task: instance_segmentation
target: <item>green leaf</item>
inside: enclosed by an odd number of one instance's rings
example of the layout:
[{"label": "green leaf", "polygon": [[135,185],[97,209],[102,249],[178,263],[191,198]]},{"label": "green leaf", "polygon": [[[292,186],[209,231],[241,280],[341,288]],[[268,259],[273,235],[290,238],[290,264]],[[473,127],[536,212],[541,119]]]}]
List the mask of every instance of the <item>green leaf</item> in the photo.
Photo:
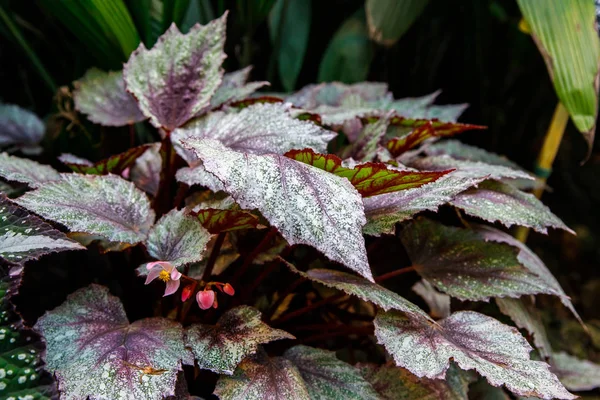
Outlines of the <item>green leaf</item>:
[{"label": "green leaf", "polygon": [[598,108],[598,77],[600,66],[600,44],[596,23],[596,12],[593,0],[549,0],[541,2],[534,0],[518,0],[518,4],[529,27],[533,38],[543,56],[560,102],[566,107],[575,125],[584,136],[591,152]]},{"label": "green leaf", "polygon": [[49,166],[41,164],[31,160],[8,155],[7,153],[0,153],[0,177],[10,181],[25,183],[34,188],[39,187],[49,182],[60,180],[61,176],[56,170]]},{"label": "green leaf", "polygon": [[241,210],[220,209],[210,208],[192,212],[192,215],[196,216],[200,222],[210,233],[217,234],[223,232],[227,232],[239,230],[256,228],[259,223],[259,218],[247,211]]},{"label": "green leaf", "polygon": [[171,24],[175,24],[176,26],[180,26],[184,18],[190,4],[190,0],[163,0],[162,3],[163,7],[162,20],[162,30],[165,31],[169,28]]},{"label": "green leaf", "polygon": [[272,341],[284,339],[296,339],[293,335],[281,330],[272,328],[261,321],[261,315],[259,311],[249,306],[242,306],[231,309],[222,315],[216,325],[195,324],[186,329],[185,342],[194,354],[199,368],[210,370],[219,374],[232,375],[242,359],[256,352],[260,344],[264,344]]},{"label": "green leaf", "polygon": [[557,375],[561,381],[569,390],[578,391],[585,391],[594,389],[600,387],[600,365],[591,362],[586,360],[582,360],[563,352],[552,355],[553,370]]},{"label": "green leaf", "polygon": [[150,147],[150,145],[144,145],[132,148],[131,148],[125,152],[110,157],[92,164],[83,160],[75,160],[70,155],[67,157],[58,157],[61,161],[75,172],[90,175],[105,175],[111,173],[116,174],[120,174],[135,163],[137,159],[145,153]]},{"label": "green leaf", "polygon": [[409,28],[422,12],[427,4],[429,0],[366,0],[365,5],[370,37],[378,43],[387,46],[393,46]]},{"label": "green leaf", "polygon": [[311,2],[302,0],[277,0],[270,12],[269,17],[269,29],[272,43],[274,44],[274,56],[277,61],[279,76],[285,90],[289,92],[294,89],[298,75],[300,72],[308,43],[311,21]]}]

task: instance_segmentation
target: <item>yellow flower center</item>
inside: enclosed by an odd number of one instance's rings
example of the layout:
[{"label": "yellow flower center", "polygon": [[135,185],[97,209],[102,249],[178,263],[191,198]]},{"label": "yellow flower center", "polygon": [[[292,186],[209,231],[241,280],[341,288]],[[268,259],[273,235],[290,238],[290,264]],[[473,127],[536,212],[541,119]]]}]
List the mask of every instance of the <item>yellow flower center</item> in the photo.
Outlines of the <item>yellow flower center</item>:
[{"label": "yellow flower center", "polygon": [[161,280],[165,282],[169,282],[171,280],[169,271],[164,270],[160,272],[158,278]]}]

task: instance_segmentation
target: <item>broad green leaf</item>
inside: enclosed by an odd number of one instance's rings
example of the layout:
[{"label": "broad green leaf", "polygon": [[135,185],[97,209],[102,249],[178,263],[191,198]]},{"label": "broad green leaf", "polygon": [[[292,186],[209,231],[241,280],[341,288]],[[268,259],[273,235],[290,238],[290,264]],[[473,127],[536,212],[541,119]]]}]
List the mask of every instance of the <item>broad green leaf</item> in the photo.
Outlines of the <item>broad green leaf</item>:
[{"label": "broad green leaf", "polygon": [[267,220],[275,227],[290,244],[305,244],[315,248],[331,259],[341,263],[371,280],[373,279],[368,263],[362,230],[365,221],[362,199],[348,180],[288,158],[274,154],[262,155],[238,152],[227,148],[218,141],[207,139],[203,140],[189,139],[182,142],[202,160],[205,169],[222,181],[225,191],[230,194],[243,209],[258,209]]},{"label": "broad green leaf", "polygon": [[185,342],[194,354],[198,367],[202,369],[207,369],[220,374],[232,375],[235,369],[244,358],[256,352],[260,344],[283,339],[295,339],[293,335],[281,330],[272,328],[261,321],[261,315],[259,311],[249,306],[242,306],[231,309],[222,315],[216,325],[192,324],[185,332]]},{"label": "broad green leaf", "polygon": [[277,0],[271,10],[269,16],[269,29],[271,41],[274,45],[274,52],[272,56],[276,59],[280,78],[284,89],[289,92],[294,89],[298,75],[301,69],[309,39],[311,20],[311,2],[307,2],[302,0]]},{"label": "broad green leaf", "polygon": [[298,345],[288,349],[282,356],[292,362],[303,378],[311,399],[334,400],[378,400],[379,396],[372,387],[353,366],[337,358],[334,352],[314,348],[302,345]]},{"label": "broad green leaf", "polygon": [[522,191],[509,184],[490,180],[482,182],[477,188],[470,189],[455,196],[450,204],[463,210],[466,214],[477,217],[489,222],[499,222],[508,228],[514,225],[525,226],[546,234],[548,227],[565,230],[574,234],[572,230],[565,225],[563,221],[551,212],[549,208],[533,195]]},{"label": "broad green leaf", "polygon": [[143,155],[150,147],[150,145],[144,145],[132,148],[131,148],[125,152],[118,154],[92,164],[88,162],[81,162],[87,160],[75,160],[71,158],[60,158],[61,161],[75,172],[83,174],[96,175],[105,175],[111,173],[116,174],[120,174],[135,163],[137,159]]},{"label": "broad green leaf", "polygon": [[407,319],[398,313],[379,313],[375,319],[375,334],[378,340],[393,357],[397,365],[407,369],[418,377],[424,377],[432,379],[444,379],[452,358],[462,370],[474,369],[487,379],[493,386],[504,385],[515,394],[525,396],[535,396],[547,399],[573,399],[577,397],[567,391],[544,362],[530,360],[529,355],[532,348],[516,329],[502,324],[493,318],[471,311],[460,311],[439,322],[439,327],[413,320]]},{"label": "broad green leaf", "polygon": [[220,209],[210,208],[194,211],[192,214],[196,216],[200,222],[210,233],[217,234],[217,233],[234,231],[244,229],[256,228],[259,223],[259,218],[247,211],[241,210],[224,210]]},{"label": "broad green leaf", "polygon": [[15,105],[0,103],[0,147],[9,146],[15,146],[23,149],[24,152],[39,152],[39,144],[45,132],[45,127],[43,123],[34,113]]},{"label": "broad green leaf", "polygon": [[[182,363],[193,364],[191,353],[184,347],[183,330],[179,323],[163,318],[146,318],[130,324],[119,299],[111,295],[106,287],[94,284],[70,294],[62,305],[44,314],[35,325],[47,341],[47,368],[55,374],[63,400],[90,399],[162,400],[164,396],[173,395],[178,373],[182,368]],[[151,368],[154,374],[143,373],[145,368]]]},{"label": "broad green leaf", "polygon": [[435,318],[443,318],[450,315],[451,297],[438,291],[426,280],[421,280],[412,286],[412,290],[420,296],[425,301],[429,308],[431,315]]},{"label": "broad green leaf", "polygon": [[11,156],[6,153],[0,153],[0,177],[10,181],[25,183],[32,187],[37,188],[49,182],[60,180],[61,176],[56,170],[49,166],[38,163],[32,160]]},{"label": "broad green leaf", "polygon": [[600,387],[600,365],[584,360],[579,359],[566,353],[555,353],[552,357],[553,371],[558,376],[561,381],[569,390],[578,391],[585,391],[594,389]]},{"label": "broad green leaf", "polygon": [[160,261],[166,261],[177,267],[194,262],[200,261],[203,257],[206,246],[211,237],[210,233],[203,227],[197,219],[192,216],[186,214],[185,210],[171,210],[170,212],[161,217],[153,227],[149,231],[147,240],[145,242],[149,255]]},{"label": "broad green leaf", "polygon": [[134,182],[137,187],[154,196],[158,191],[160,180],[160,173],[162,166],[162,159],[160,155],[160,143],[155,143],[151,145],[150,149],[144,152],[140,157],[136,159],[134,164],[131,168],[130,173],[130,179]]},{"label": "broad green leaf", "polygon": [[30,260],[34,260],[46,254],[62,251],[85,249],[84,247],[69,238],[61,232],[34,215],[30,214],[16,205],[4,195],[0,193],[0,258],[15,264],[23,264]]},{"label": "broad green leaf", "polygon": [[196,25],[185,35],[181,34],[175,25],[171,26],[151,50],[147,50],[142,43],[124,66],[124,77],[127,90],[134,95],[143,114],[148,117],[153,125],[171,131],[181,126],[210,104],[210,99],[221,82],[222,76],[221,64],[225,56],[223,49],[225,38],[226,14],[204,26]]},{"label": "broad green leaf", "polygon": [[435,181],[451,171],[431,172],[419,171],[415,172],[411,171],[401,171],[392,169],[386,165],[381,163],[371,163],[359,164],[352,168],[344,167],[341,159],[335,155],[329,154],[319,154],[309,149],[302,150],[292,150],[285,154],[287,157],[323,170],[340,177],[347,178],[351,183],[363,197],[368,197],[415,188],[422,186]]},{"label": "broad green leaf", "polygon": [[441,291],[461,300],[479,300],[487,301],[491,297],[518,297],[524,294],[535,294],[540,293],[553,294],[553,290],[534,272],[519,263],[517,249],[502,243],[489,242],[472,230],[445,226],[429,219],[419,218],[406,226],[400,234],[401,240],[417,272]]},{"label": "broad green leaf", "polygon": [[114,175],[97,176],[74,174],[61,174],[61,180],[45,183],[41,188],[27,193],[16,200],[16,203],[49,220],[61,223],[74,232],[81,232],[103,236],[110,241],[135,244],[144,240],[154,221],[155,215],[145,194],[136,188],[134,184]]},{"label": "broad green leaf", "polygon": [[74,83],[73,99],[77,110],[85,114],[90,121],[107,126],[123,126],[132,124],[146,119],[146,117],[142,114],[134,97],[126,91],[122,71],[115,72],[111,71],[107,72],[92,68],[79,80]]},{"label": "broad green leaf", "polygon": [[369,28],[370,37],[378,43],[387,46],[393,46],[400,38],[410,27],[423,11],[428,2],[427,0],[366,0],[365,5],[366,15]]},{"label": "broad green leaf", "polygon": [[262,81],[258,82],[247,82],[252,68],[253,67],[249,66],[240,70],[225,74],[220,85],[213,96],[210,101],[210,106],[214,108],[233,102],[245,99],[251,96],[255,91],[264,86],[268,86],[269,82]]},{"label": "broad green leaf", "polygon": [[469,383],[473,381],[471,374],[463,372],[453,364],[451,364],[443,380],[439,379],[435,379],[419,378],[414,375],[405,369],[388,364],[383,365],[367,364],[358,364],[357,368],[365,379],[370,382],[379,395],[381,400],[463,400],[467,399],[468,387]]},{"label": "broad green leaf", "polygon": [[222,400],[291,400],[311,400],[308,390],[298,369],[288,360],[282,357],[270,357],[260,348],[258,353],[243,360],[236,369],[233,376],[221,375],[217,383],[214,394]]},{"label": "broad green leaf", "polygon": [[566,107],[575,125],[584,136],[591,152],[595,129],[598,106],[598,78],[600,67],[600,45],[596,23],[596,13],[594,2],[585,0],[550,0],[542,2],[534,0],[518,0],[518,4],[529,27],[533,38],[543,56],[560,102]]}]

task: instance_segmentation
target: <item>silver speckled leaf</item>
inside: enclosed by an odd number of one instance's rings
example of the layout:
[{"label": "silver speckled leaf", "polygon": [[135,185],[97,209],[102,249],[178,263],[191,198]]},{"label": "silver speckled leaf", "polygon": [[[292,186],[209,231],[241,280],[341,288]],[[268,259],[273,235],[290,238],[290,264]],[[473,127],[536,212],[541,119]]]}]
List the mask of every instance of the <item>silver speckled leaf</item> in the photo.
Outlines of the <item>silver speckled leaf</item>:
[{"label": "silver speckled leaf", "polygon": [[280,357],[270,357],[260,348],[257,353],[244,359],[235,371],[233,376],[221,375],[217,383],[214,393],[221,400],[311,400],[308,390],[298,369],[287,359]]},{"label": "silver speckled leaf", "polygon": [[524,294],[535,294],[540,293],[551,294],[555,292],[537,274],[519,263],[517,249],[502,243],[489,242],[472,230],[445,226],[437,222],[422,217],[408,224],[402,231],[400,237],[417,272],[441,291],[461,300],[487,301],[491,297],[518,297]]},{"label": "silver speckled leaf", "polygon": [[282,330],[272,328],[261,321],[261,315],[259,311],[249,306],[242,306],[231,309],[222,315],[216,325],[209,325],[195,324],[187,328],[185,335],[186,346],[190,348],[196,359],[198,367],[202,369],[207,369],[220,374],[232,375],[235,369],[242,359],[256,352],[260,344],[283,339],[294,339],[294,336]]},{"label": "silver speckled leaf", "polygon": [[[62,399],[68,400],[85,399],[89,396],[90,400],[111,399],[134,400],[161,400],[164,396],[173,395],[178,373],[181,369],[181,363],[193,364],[193,360],[183,341],[183,329],[179,323],[163,318],[147,318],[129,324],[123,306],[117,297],[111,295],[106,287],[94,284],[72,293],[62,305],[44,314],[38,321],[35,326],[43,335],[47,343],[47,367],[57,378]],[[155,375],[142,373],[146,366],[158,371]]]},{"label": "silver speckled leaf", "polygon": [[133,166],[130,170],[130,179],[135,183],[137,187],[152,195],[156,195],[158,191],[160,180],[160,173],[162,166],[162,160],[160,154],[160,143],[153,143],[150,148],[139,157],[136,160]]},{"label": "silver speckled leaf", "polygon": [[16,146],[30,148],[36,148],[44,135],[45,129],[43,122],[33,113],[16,105],[6,104],[0,103],[0,146]]},{"label": "silver speckled leaf", "polygon": [[532,194],[526,193],[509,184],[495,181],[484,181],[475,189],[471,189],[461,193],[454,197],[450,204],[463,210],[469,215],[477,217],[490,222],[499,222],[508,227],[515,225],[525,226],[542,233],[547,233],[547,227],[561,229],[574,233],[571,229],[566,226],[563,221],[550,211],[551,210]]},{"label": "silver speckled leaf", "polygon": [[585,391],[594,389],[600,387],[600,365],[591,362],[586,360],[582,360],[563,352],[553,354],[552,360],[553,368],[553,372],[558,376],[560,380],[569,390],[578,391]]},{"label": "silver speckled leaf", "polygon": [[358,97],[365,101],[376,101],[389,97],[388,87],[386,83],[376,82],[362,82],[348,85],[340,82],[333,82],[329,83],[313,84],[304,87],[295,93],[287,97],[286,100],[298,107],[306,109],[313,109],[321,105],[338,106],[348,97]]},{"label": "silver speckled leaf", "polygon": [[444,318],[450,315],[451,297],[438,291],[426,280],[422,280],[412,285],[412,290],[420,296],[427,304],[430,310],[430,314],[435,318]]},{"label": "silver speckled leaf", "polygon": [[211,99],[210,102],[211,107],[215,108],[228,103],[242,100],[248,97],[258,89],[264,86],[268,86],[269,82],[264,81],[252,82],[247,83],[252,67],[249,66],[240,70],[224,74],[220,85]]},{"label": "silver speckled leaf", "polygon": [[221,65],[225,57],[223,50],[226,26],[226,13],[220,18],[212,21],[204,26],[197,24],[185,35],[180,32],[174,24],[160,37],[152,49],[147,50],[142,43],[132,54],[124,67],[124,75],[127,91],[134,95],[143,114],[148,117],[153,125],[171,131],[181,126],[210,104],[210,100],[221,82],[223,73]]},{"label": "silver speckled leaf", "polygon": [[25,183],[32,187],[38,187],[47,182],[60,180],[61,178],[60,174],[50,166],[44,165],[28,159],[11,156],[6,153],[0,153],[0,177],[10,181]]},{"label": "silver speckled leaf", "polygon": [[375,319],[375,334],[378,340],[393,357],[397,365],[407,369],[417,376],[443,380],[452,358],[459,367],[466,370],[475,369],[494,386],[504,385],[514,393],[524,396],[536,396],[546,399],[572,399],[576,397],[567,391],[552,372],[547,364],[543,362],[530,360],[529,354],[532,349],[525,338],[521,336],[517,329],[503,324],[492,318],[476,312],[464,311],[452,314],[449,318],[438,321],[439,327],[410,320],[397,313],[379,313]]},{"label": "silver speckled leaf", "polygon": [[223,182],[214,175],[206,170],[203,164],[200,163],[192,167],[185,167],[178,170],[176,176],[177,181],[184,183],[190,186],[194,185],[198,185],[206,187],[215,192],[226,190]]},{"label": "silver speckled leaf", "polygon": [[194,151],[203,162],[206,169],[222,181],[225,189],[244,210],[258,209],[267,220],[275,227],[290,244],[307,244],[322,252],[325,256],[344,265],[371,280],[373,279],[367,259],[362,229],[365,222],[362,199],[360,195],[348,180],[286,157],[277,155],[257,155],[230,150],[218,141],[208,139],[202,140],[189,139],[183,143]]},{"label": "silver speckled leaf", "polygon": [[372,123],[365,124],[361,130],[356,140],[343,151],[340,157],[344,159],[350,157],[359,162],[373,161],[379,149],[381,140],[385,136],[389,123],[391,113],[389,113],[378,120]]},{"label": "silver speckled leaf", "polygon": [[196,217],[188,215],[185,210],[171,210],[170,212],[161,217],[148,233],[148,237],[145,243],[149,254],[158,260],[163,261],[167,261],[176,267],[190,263],[200,261],[203,257],[206,245],[212,236],[201,224]]},{"label": "silver speckled leaf", "polygon": [[131,183],[116,175],[104,175],[100,176],[73,174],[61,174],[61,180],[44,184],[41,188],[27,193],[15,200],[16,203],[40,215],[45,218],[66,225],[72,232],[81,232],[103,236],[110,241],[130,243],[134,244],[144,240],[154,221],[155,216],[147,196]]},{"label": "silver speckled leaf", "polygon": [[64,234],[34,215],[30,214],[13,203],[4,195],[0,193],[0,257],[12,263],[21,264],[49,253],[70,250],[86,249],[78,243],[70,239]]},{"label": "silver speckled leaf", "polygon": [[336,358],[335,352],[318,349],[302,345],[298,345],[287,350],[282,356],[287,359],[298,369],[304,381],[310,395],[311,399],[330,400],[378,400],[379,396],[370,383],[363,378],[358,370],[349,364]]},{"label": "silver speckled leaf", "polygon": [[111,71],[107,72],[102,71],[96,68],[92,68],[86,72],[84,76],[79,80],[75,82],[75,89],[73,92],[73,99],[77,110],[87,115],[88,119],[93,122],[106,126],[124,126],[147,119],[140,110],[134,97],[126,91],[122,71],[115,72]]}]

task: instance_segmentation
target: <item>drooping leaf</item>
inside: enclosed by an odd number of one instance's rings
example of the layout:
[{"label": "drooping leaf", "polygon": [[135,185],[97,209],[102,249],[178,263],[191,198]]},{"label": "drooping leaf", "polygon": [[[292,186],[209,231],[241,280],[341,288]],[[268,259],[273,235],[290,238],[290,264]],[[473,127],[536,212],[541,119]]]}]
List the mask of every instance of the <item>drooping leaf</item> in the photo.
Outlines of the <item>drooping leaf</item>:
[{"label": "drooping leaf", "polygon": [[380,344],[384,345],[398,366],[405,368],[417,376],[433,379],[443,379],[449,366],[451,357],[463,370],[475,369],[494,386],[504,385],[515,394],[526,396],[535,396],[547,399],[574,399],[575,397],[566,390],[544,362],[530,360],[529,355],[532,348],[516,329],[502,324],[493,318],[471,311],[462,311],[453,314],[448,318],[438,321],[439,327],[417,321],[407,319],[398,313],[391,312],[378,314],[375,319],[375,334]]},{"label": "drooping leaf", "polygon": [[232,375],[238,364],[246,357],[256,352],[260,344],[283,339],[295,339],[293,335],[281,330],[272,328],[261,321],[261,315],[259,311],[249,306],[241,306],[230,310],[221,316],[216,325],[209,325],[195,324],[187,328],[185,336],[186,345],[190,347],[196,359],[199,368],[207,369],[220,374]]},{"label": "drooping leaf", "polygon": [[124,126],[147,119],[140,110],[134,97],[126,91],[122,71],[114,72],[113,71],[105,72],[95,68],[92,68],[79,80],[74,83],[73,99],[77,110],[87,115],[89,120],[96,123],[107,126]]},{"label": "drooping leaf", "polygon": [[143,114],[148,117],[153,125],[171,131],[181,126],[210,104],[210,99],[221,82],[222,76],[221,64],[225,56],[223,49],[225,38],[226,14],[204,26],[196,25],[185,35],[181,34],[174,24],[159,39],[155,46],[148,51],[142,43],[133,53],[124,67],[124,77],[127,90],[134,95]]},{"label": "drooping leaf", "polygon": [[369,382],[362,377],[359,371],[347,363],[338,359],[334,352],[318,349],[302,345],[298,345],[289,349],[282,356],[292,362],[303,378],[311,399],[334,400],[352,399],[357,400],[376,400],[380,398]]},{"label": "drooping leaf", "polygon": [[364,240],[361,230],[365,221],[361,197],[347,180],[282,156],[274,155],[257,155],[230,150],[217,141],[189,139],[183,143],[194,151],[202,161],[205,169],[221,180],[225,189],[243,209],[258,209],[290,244],[306,244],[316,248],[329,258],[345,265],[349,268],[372,280],[372,275],[367,261]]},{"label": "drooping leaf", "polygon": [[[179,323],[163,318],[148,318],[129,323],[122,305],[117,297],[111,295],[106,287],[93,284],[71,294],[63,304],[42,316],[35,326],[43,335],[47,343],[47,368],[55,374],[63,398],[67,400],[86,399],[124,399],[128,400],[151,399],[161,400],[164,396],[173,395],[178,373],[181,369],[181,363],[193,364],[193,359],[184,345],[182,328]],[[146,367],[151,368],[156,374],[143,373]]]},{"label": "drooping leaf", "polygon": [[133,244],[144,240],[154,221],[155,214],[146,195],[129,182],[116,175],[106,175],[100,176],[73,174],[61,174],[61,180],[46,183],[41,188],[27,193],[16,200],[16,203],[40,215],[45,218],[65,225],[72,231],[100,235],[111,241],[129,243]]},{"label": "drooping leaf", "polygon": [[451,364],[445,376],[445,380],[437,379],[418,378],[407,370],[393,365],[387,364],[381,366],[372,364],[358,364],[358,369],[365,379],[369,382],[378,393],[382,400],[462,400],[467,399],[468,387],[469,383],[473,381],[471,374],[462,371],[453,364]]},{"label": "drooping leaf", "polygon": [[423,11],[428,2],[427,0],[366,0],[365,7],[370,37],[378,43],[387,46],[391,46],[396,43]]},{"label": "drooping leaf", "polygon": [[25,151],[34,151],[39,148],[39,143],[44,135],[45,129],[43,122],[33,113],[16,105],[4,104],[0,103],[0,147],[9,146],[14,146],[23,147]]},{"label": "drooping leaf", "polygon": [[10,181],[25,183],[32,187],[38,187],[48,182],[60,180],[61,176],[56,170],[49,166],[41,164],[31,160],[8,155],[7,153],[0,153],[0,177]]},{"label": "drooping leaf", "polygon": [[70,239],[64,234],[34,215],[30,214],[13,203],[4,195],[0,193],[0,258],[4,259],[11,263],[22,264],[30,260],[34,260],[43,255],[60,251],[84,249],[81,245]]},{"label": "drooping leaf", "polygon": [[253,67],[249,66],[240,70],[229,73],[223,75],[222,81],[210,101],[210,107],[215,108],[228,103],[242,100],[248,97],[261,87],[269,85],[269,82],[264,81],[254,82],[247,82],[252,68]]},{"label": "drooping leaf", "polygon": [[60,160],[75,172],[84,174],[95,175],[105,175],[109,173],[120,174],[125,170],[133,165],[139,157],[141,157],[150,147],[150,145],[143,145],[131,148],[125,152],[113,156],[90,165],[86,163],[76,162],[71,162],[75,160],[66,161],[63,159]]},{"label": "drooping leaf", "polygon": [[344,167],[340,158],[332,154],[318,154],[308,148],[303,150],[293,150],[286,153],[287,157],[323,170],[340,177],[347,178],[363,197],[368,197],[393,192],[416,188],[435,181],[451,171],[429,172],[423,172],[401,171],[392,169],[381,163],[367,163],[357,165],[353,168]]},{"label": "drooping leaf", "polygon": [[150,255],[160,261],[166,261],[177,267],[190,263],[200,261],[203,257],[206,246],[211,237],[210,233],[203,227],[197,219],[192,216],[186,214],[184,210],[173,210],[160,218],[154,226],[150,229],[146,243],[147,250]]},{"label": "drooping leaf", "polygon": [[547,233],[547,227],[564,230],[575,233],[570,229],[537,198],[531,194],[523,192],[509,184],[490,180],[482,182],[476,189],[471,189],[461,193],[454,197],[450,204],[463,210],[466,214],[480,218],[490,222],[499,222],[508,227],[515,225],[525,226],[542,233]]},{"label": "drooping leaf", "polygon": [[521,264],[518,259],[518,250],[505,244],[489,242],[472,230],[445,226],[428,219],[420,218],[408,224],[402,231],[400,237],[417,272],[441,291],[461,300],[481,300],[486,301],[491,297],[518,297],[524,294],[553,293],[552,289],[532,271]]},{"label": "drooping leaf", "polygon": [[422,280],[412,286],[412,290],[420,296],[427,304],[430,310],[430,314],[435,318],[444,318],[450,315],[451,298],[447,295],[439,292],[426,280]]},{"label": "drooping leaf", "polygon": [[241,210],[224,210],[211,208],[209,209],[203,209],[192,213],[197,217],[200,222],[209,232],[214,234],[244,229],[256,228],[259,223],[259,219],[254,215],[249,212]]},{"label": "drooping leaf", "polygon": [[150,149],[143,153],[140,157],[136,159],[134,164],[131,168],[130,173],[130,179],[135,183],[137,187],[152,195],[156,195],[157,194],[160,181],[160,173],[162,166],[162,159],[160,155],[160,143],[155,143],[151,145]]},{"label": "drooping leaf", "polygon": [[290,361],[282,357],[270,357],[260,348],[257,353],[244,359],[239,365],[232,376],[221,375],[217,383],[214,394],[222,400],[257,400],[261,399],[276,400],[311,400],[310,395],[299,371]]},{"label": "drooping leaf", "polygon": [[559,353],[555,353],[552,357],[553,371],[558,377],[568,390],[579,391],[585,391],[594,389],[600,387],[600,365],[591,362],[586,360],[582,360],[563,352]]}]

